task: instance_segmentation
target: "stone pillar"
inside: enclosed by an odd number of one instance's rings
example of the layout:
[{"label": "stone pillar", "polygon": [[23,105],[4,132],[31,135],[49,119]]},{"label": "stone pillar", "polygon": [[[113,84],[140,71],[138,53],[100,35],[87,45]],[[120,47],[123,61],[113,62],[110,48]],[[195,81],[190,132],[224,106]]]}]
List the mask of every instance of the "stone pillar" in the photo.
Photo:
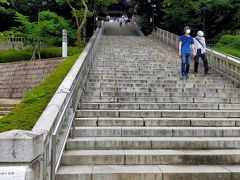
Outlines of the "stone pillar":
[{"label": "stone pillar", "polygon": [[9,180],[13,179],[20,180],[43,180],[43,160],[42,156],[44,151],[43,142],[44,135],[44,131],[32,131],[12,130],[4,133],[0,133],[0,180]]},{"label": "stone pillar", "polygon": [[64,29],[62,31],[62,57],[65,58],[67,57],[68,52],[67,45],[68,47],[67,43],[68,39],[67,38],[67,31],[68,30]]}]

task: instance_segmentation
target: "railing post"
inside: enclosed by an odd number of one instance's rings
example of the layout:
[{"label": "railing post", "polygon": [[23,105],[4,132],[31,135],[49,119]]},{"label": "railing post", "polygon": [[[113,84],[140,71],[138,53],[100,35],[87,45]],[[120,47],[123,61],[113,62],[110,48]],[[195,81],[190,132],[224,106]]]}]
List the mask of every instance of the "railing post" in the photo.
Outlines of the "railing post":
[{"label": "railing post", "polygon": [[[77,103],[76,105],[77,101],[77,97],[75,96],[77,96],[77,92],[74,90],[72,90],[76,92],[73,92],[72,102],[73,114],[77,108]],[[76,121],[75,116],[72,123],[72,137],[74,140],[75,136],[75,131],[76,125]]]},{"label": "railing post", "polygon": [[51,180],[55,180],[55,174],[56,160],[56,135],[52,135],[52,145],[51,149],[52,147],[51,152]]}]

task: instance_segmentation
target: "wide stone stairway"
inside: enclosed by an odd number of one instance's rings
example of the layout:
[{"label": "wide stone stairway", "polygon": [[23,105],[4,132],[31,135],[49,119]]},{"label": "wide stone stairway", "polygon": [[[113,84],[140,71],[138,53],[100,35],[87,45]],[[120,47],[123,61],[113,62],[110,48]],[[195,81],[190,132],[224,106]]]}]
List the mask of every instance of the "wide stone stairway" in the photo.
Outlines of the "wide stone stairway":
[{"label": "wide stone stairway", "polygon": [[89,75],[87,83],[76,116],[76,138],[69,138],[61,162],[61,166],[57,174],[57,180],[240,180],[240,90],[230,81],[211,70],[211,75],[204,77],[202,66],[196,76],[192,72],[188,80],[179,80],[180,65],[176,58],[176,51],[165,44],[146,37],[132,36],[104,36]]}]

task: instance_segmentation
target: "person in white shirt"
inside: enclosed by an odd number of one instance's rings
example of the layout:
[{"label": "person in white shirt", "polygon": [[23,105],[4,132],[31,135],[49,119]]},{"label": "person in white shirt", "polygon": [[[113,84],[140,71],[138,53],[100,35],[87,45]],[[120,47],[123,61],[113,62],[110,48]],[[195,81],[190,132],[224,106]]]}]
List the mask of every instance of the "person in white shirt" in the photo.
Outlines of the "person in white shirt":
[{"label": "person in white shirt", "polygon": [[204,74],[206,75],[210,74],[209,73],[208,61],[205,54],[206,52],[206,44],[204,36],[204,32],[203,31],[199,31],[198,30],[197,35],[194,39],[194,45],[196,54],[194,58],[194,72],[197,73],[198,73],[199,58],[200,56],[203,61],[204,65]]}]

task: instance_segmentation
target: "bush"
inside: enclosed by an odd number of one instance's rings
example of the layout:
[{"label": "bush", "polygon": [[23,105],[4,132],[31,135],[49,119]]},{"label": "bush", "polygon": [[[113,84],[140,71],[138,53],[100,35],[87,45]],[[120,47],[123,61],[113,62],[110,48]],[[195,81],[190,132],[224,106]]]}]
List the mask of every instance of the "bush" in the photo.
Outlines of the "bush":
[{"label": "bush", "polygon": [[58,66],[51,74],[51,75],[38,86],[29,93],[26,96],[19,105],[18,105],[1,119],[0,120],[0,132],[3,132],[15,129],[26,130],[31,130],[39,118],[54,94],[69,71],[77,59],[79,55],[79,53],[69,57]]},{"label": "bush", "polygon": [[232,35],[226,35],[222,36],[219,42],[220,44],[224,45],[231,46],[232,43],[234,39],[234,36]]},{"label": "bush", "polygon": [[44,58],[48,58],[61,57],[62,55],[62,49],[59,47],[52,47],[50,48],[42,48],[40,51],[41,58],[46,59]]},{"label": "bush", "polygon": [[[41,51],[41,58],[46,58],[61,57],[62,55],[62,48],[60,47],[52,47],[50,48],[42,48]],[[79,49],[76,47],[68,47],[68,55],[71,56],[75,54],[79,53]]]},{"label": "bush", "polygon": [[[19,61],[23,61],[30,60],[32,56],[32,49],[30,48],[26,48],[28,49],[20,50],[10,50],[2,51],[0,54],[0,63],[15,62]],[[49,48],[41,48],[40,50],[41,58],[45,59],[46,58],[62,57],[62,48],[60,47],[51,47]],[[80,50],[76,47],[69,47],[68,50],[68,55],[71,56],[77,53],[79,53]]]},{"label": "bush", "polygon": [[232,43],[232,47],[236,48],[236,49],[240,50],[240,35],[236,36],[235,36]]},{"label": "bush", "polygon": [[9,50],[5,51],[2,51],[0,54],[0,63],[11,62],[21,61],[26,60],[30,60],[32,55],[32,53],[27,51],[10,50]]}]

